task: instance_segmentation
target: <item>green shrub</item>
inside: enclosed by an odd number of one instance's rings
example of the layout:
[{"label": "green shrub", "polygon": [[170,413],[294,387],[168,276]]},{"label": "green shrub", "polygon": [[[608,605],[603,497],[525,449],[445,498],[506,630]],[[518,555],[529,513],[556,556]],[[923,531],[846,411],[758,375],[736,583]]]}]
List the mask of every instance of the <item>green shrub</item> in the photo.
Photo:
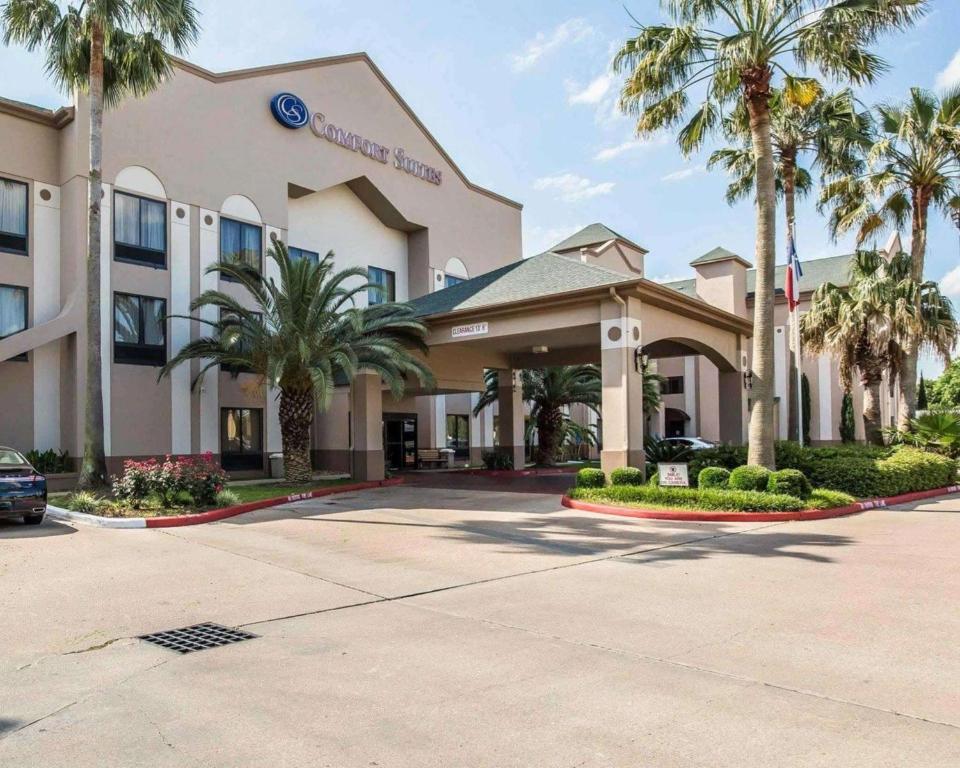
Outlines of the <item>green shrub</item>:
[{"label": "green shrub", "polygon": [[601,469],[593,468],[583,468],[578,471],[576,477],[576,488],[603,488],[606,483],[605,475]]},{"label": "green shrub", "polygon": [[694,452],[689,447],[674,441],[668,441],[648,434],[644,439],[644,448],[646,461],[653,464],[662,463],[677,463],[689,461]]},{"label": "green shrub", "polygon": [[801,471],[794,469],[781,469],[770,474],[766,490],[771,493],[778,493],[790,495],[804,500],[810,496],[812,489],[810,482]]},{"label": "green shrub", "polygon": [[688,464],[688,471],[691,483],[698,482],[699,473],[706,467],[715,466],[731,470],[746,463],[747,457],[747,446],[721,445],[713,448],[693,452]]},{"label": "green shrub", "polygon": [[67,507],[77,512],[88,514],[97,514],[102,503],[100,498],[89,492],[82,491],[71,494],[67,500]]},{"label": "green shrub", "polygon": [[738,467],[731,471],[728,483],[730,489],[749,491],[765,491],[767,487],[771,472],[763,466],[746,465]]},{"label": "green shrub", "polygon": [[654,464],[650,469],[651,465],[647,465],[648,476],[647,485],[654,487],[660,487],[660,481],[658,465]]},{"label": "green shrub", "polygon": [[804,506],[810,509],[826,509],[838,507],[847,506],[855,502],[855,498],[848,494],[836,491],[824,489],[814,489],[807,500],[805,500]]},{"label": "green shrub", "polygon": [[514,470],[513,459],[509,454],[504,452],[490,451],[482,454],[482,460],[487,470]]},{"label": "green shrub", "polygon": [[913,448],[902,447],[893,452],[888,450],[885,458],[871,458],[867,455],[850,455],[827,458],[818,457],[811,464],[807,476],[815,487],[841,491],[860,498],[890,496],[948,486],[956,482],[956,462],[947,457]]},{"label": "green shrub", "polygon": [[25,456],[30,464],[41,474],[46,474],[67,473],[71,471],[73,462],[69,455],[68,451],[64,450],[58,452],[52,449],[48,449],[44,451],[31,450],[26,453]]},{"label": "green shrub", "polygon": [[621,467],[613,470],[610,475],[610,481],[612,485],[643,485],[645,481],[643,471],[634,467]]},{"label": "green shrub", "polygon": [[228,490],[222,490],[216,494],[213,504],[217,508],[223,508],[238,505],[240,502],[240,498],[235,492]]},{"label": "green shrub", "polygon": [[723,467],[706,467],[699,472],[697,479],[697,486],[702,489],[711,488],[727,488],[729,483],[730,471]]},{"label": "green shrub", "polygon": [[609,503],[623,505],[683,508],[712,511],[758,511],[762,512],[797,511],[806,508],[805,503],[795,497],[754,491],[741,491],[711,488],[701,489],[645,486],[612,486],[600,489],[578,488],[569,492],[572,498],[599,503]]}]

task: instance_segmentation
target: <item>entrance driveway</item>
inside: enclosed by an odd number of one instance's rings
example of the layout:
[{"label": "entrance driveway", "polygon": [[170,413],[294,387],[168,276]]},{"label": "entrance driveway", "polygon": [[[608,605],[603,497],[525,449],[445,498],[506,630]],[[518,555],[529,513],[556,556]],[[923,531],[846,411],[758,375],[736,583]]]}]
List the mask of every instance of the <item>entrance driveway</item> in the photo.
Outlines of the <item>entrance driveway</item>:
[{"label": "entrance driveway", "polygon": [[[203,526],[150,530],[103,530],[49,522],[36,529],[0,522],[0,766],[491,766],[950,766],[960,764],[960,610],[960,500],[930,502],[815,523],[691,524],[615,518],[562,509],[557,500],[565,478],[510,481],[432,475],[412,477],[407,485],[301,502]],[[258,638],[184,656],[132,639],[137,635],[206,621],[242,627]]]}]

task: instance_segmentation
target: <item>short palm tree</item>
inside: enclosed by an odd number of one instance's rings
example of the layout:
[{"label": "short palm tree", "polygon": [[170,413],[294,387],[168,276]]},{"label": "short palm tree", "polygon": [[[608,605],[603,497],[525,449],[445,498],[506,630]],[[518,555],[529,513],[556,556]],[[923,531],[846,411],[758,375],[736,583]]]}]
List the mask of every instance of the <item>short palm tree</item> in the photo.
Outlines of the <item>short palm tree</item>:
[{"label": "short palm tree", "polygon": [[170,50],[182,55],[200,32],[193,0],[88,0],[63,8],[54,0],[7,0],[0,9],[0,26],[5,44],[22,44],[29,50],[45,48],[47,73],[63,91],[87,91],[89,98],[88,226],[86,284],[86,375],[84,444],[79,483],[82,488],[100,487],[108,483],[105,460],[101,360],[101,316],[100,271],[102,120],[104,107],[115,106],[127,96],[141,96],[153,90],[171,71]]},{"label": "short palm tree", "polygon": [[[548,466],[554,464],[564,436],[565,407],[578,403],[583,403],[598,413],[601,402],[601,382],[599,369],[592,365],[573,365],[536,369],[522,370],[521,375],[523,400],[531,404],[530,415],[537,428],[538,444],[535,459],[537,464]],[[485,387],[473,411],[475,416],[498,399],[498,372],[489,368],[485,373]]]},{"label": "short palm tree", "polygon": [[650,417],[656,413],[660,408],[662,404],[662,393],[666,380],[661,374],[651,372],[644,368],[643,373],[642,403],[643,412],[645,417]]},{"label": "short palm tree", "polygon": [[425,351],[426,328],[404,303],[387,303],[358,308],[354,299],[380,287],[367,282],[365,269],[355,268],[334,272],[333,252],[317,263],[307,259],[292,260],[284,243],[278,240],[267,254],[279,267],[279,284],[244,263],[217,263],[207,269],[242,285],[256,306],[250,310],[226,292],[207,290],[191,302],[191,313],[209,307],[218,310],[218,320],[192,319],[210,326],[211,334],[191,341],[161,369],[161,378],[179,365],[195,359],[202,362],[194,387],[209,369],[221,366],[257,374],[263,385],[279,389],[279,416],[283,447],[285,480],[303,483],[311,479],[310,432],[316,408],[327,410],[336,385],[348,382],[362,369],[380,374],[396,398],[402,396],[408,375],[417,378],[423,385],[432,386],[433,378],[429,369],[410,349]]},{"label": "short palm tree", "polygon": [[912,276],[912,261],[910,255],[902,253],[886,259],[874,251],[859,251],[853,259],[849,284],[846,288],[825,282],[815,293],[810,311],[802,318],[801,327],[804,344],[814,353],[829,353],[839,360],[842,385],[849,390],[855,371],[864,387],[863,417],[867,442],[882,444],[880,405],[880,387],[885,373],[892,377],[901,375],[905,348],[927,348],[945,360],[957,340],[957,327],[951,303],[940,291],[936,282],[916,282]]},{"label": "short palm tree", "polygon": [[[824,188],[820,205],[831,208],[830,227],[835,236],[851,231],[856,232],[858,244],[862,244],[886,227],[904,228],[910,221],[911,235],[912,279],[920,283],[923,279],[930,208],[949,216],[960,204],[960,87],[940,97],[919,88],[913,88],[907,101],[900,105],[880,105],[875,108],[874,129],[860,151],[867,171],[840,175]],[[900,427],[906,429],[916,410],[918,349],[907,347],[899,387],[901,396]]]},{"label": "short palm tree", "polygon": [[650,134],[681,123],[688,109],[691,92],[703,93],[703,101],[677,136],[682,152],[689,154],[697,149],[739,102],[745,105],[755,166],[756,204],[756,238],[755,259],[757,274],[752,363],[753,381],[748,460],[752,464],[774,466],[774,372],[775,220],[776,198],[775,163],[771,138],[771,102],[775,75],[783,75],[784,98],[795,104],[808,104],[819,92],[812,79],[792,76],[785,68],[791,61],[801,68],[815,67],[830,77],[860,83],[871,82],[884,66],[881,60],[867,49],[882,33],[911,25],[928,7],[924,0],[666,0],[662,2],[674,25],[640,26],[638,33],[624,42],[614,58],[613,69],[626,75],[619,100],[622,111],[638,116],[637,133]]}]

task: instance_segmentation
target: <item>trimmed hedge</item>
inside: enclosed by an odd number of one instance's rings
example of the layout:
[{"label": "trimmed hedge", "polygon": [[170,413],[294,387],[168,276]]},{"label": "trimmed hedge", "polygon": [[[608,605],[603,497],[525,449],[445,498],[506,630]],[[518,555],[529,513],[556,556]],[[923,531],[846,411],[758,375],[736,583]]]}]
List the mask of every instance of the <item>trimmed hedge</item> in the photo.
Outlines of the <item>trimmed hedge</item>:
[{"label": "trimmed hedge", "polygon": [[601,469],[593,468],[583,468],[578,471],[576,477],[576,484],[577,488],[603,488],[606,483],[606,477]]},{"label": "trimmed hedge", "polygon": [[626,485],[643,485],[645,481],[643,471],[635,467],[621,467],[613,470],[610,474],[610,483],[615,486]]},{"label": "trimmed hedge", "polygon": [[731,471],[728,483],[729,488],[737,490],[752,491],[766,491],[771,472],[763,466],[745,465],[736,468]]},{"label": "trimmed hedge", "polygon": [[794,469],[783,469],[774,472],[770,475],[766,490],[771,493],[782,493],[802,499],[808,498],[813,490],[809,481],[801,471]]},{"label": "trimmed hedge", "polygon": [[881,460],[859,457],[849,457],[814,463],[808,476],[815,486],[846,492],[858,497],[883,497],[943,487],[956,483],[956,461],[940,455],[911,448],[904,448]]},{"label": "trimmed hedge", "polygon": [[729,484],[730,472],[728,469],[721,467],[706,467],[700,471],[697,477],[697,486],[701,488],[727,488]]},{"label": "trimmed hedge", "polygon": [[646,506],[695,509],[709,511],[755,511],[764,512],[797,511],[807,508],[801,500],[790,496],[754,491],[738,491],[718,489],[699,489],[675,487],[655,487],[645,486],[612,486],[600,489],[575,488],[570,493],[571,498],[591,502],[630,506]]}]

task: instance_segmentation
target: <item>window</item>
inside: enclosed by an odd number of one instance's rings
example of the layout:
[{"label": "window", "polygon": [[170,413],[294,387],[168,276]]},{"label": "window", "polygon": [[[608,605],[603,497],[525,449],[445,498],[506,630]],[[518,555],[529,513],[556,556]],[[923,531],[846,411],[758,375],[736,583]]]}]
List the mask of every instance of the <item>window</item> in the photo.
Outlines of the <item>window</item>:
[{"label": "window", "polygon": [[297,261],[303,258],[311,260],[314,264],[318,264],[320,259],[318,252],[291,246],[288,249],[290,257],[292,261]]},{"label": "window", "polygon": [[[221,364],[221,370],[235,375],[242,373],[251,373],[252,371],[248,366],[236,364]],[[221,322],[223,322],[237,317],[235,313],[220,309],[220,316]],[[242,352],[247,351],[248,345],[244,336],[241,336],[236,342],[238,351]],[[262,320],[262,315],[259,313],[253,313],[258,320]]]},{"label": "window", "polygon": [[120,261],[126,261],[161,268],[166,267],[166,203],[116,191],[114,197],[114,259]]},{"label": "window", "polygon": [[261,267],[262,243],[262,228],[256,225],[248,224],[221,217],[220,222],[220,260],[224,263],[244,263],[259,271]]},{"label": "window", "polygon": [[469,417],[465,415],[447,414],[446,421],[447,447],[454,449],[457,456],[466,455],[469,453]]},{"label": "window", "polygon": [[116,293],[114,303],[114,362],[119,363],[156,366],[162,366],[166,361],[166,342],[165,335],[166,301],[162,299]]},{"label": "window", "polygon": [[263,466],[262,439],[262,410],[246,408],[222,408],[221,413],[221,463],[225,470],[261,470]]},{"label": "window", "polygon": [[667,395],[684,393],[684,380],[683,376],[672,376],[670,377],[666,377],[662,393]]},{"label": "window", "polygon": [[368,269],[368,282],[372,284],[380,286],[380,289],[368,288],[368,305],[374,305],[396,301],[395,280],[395,273],[391,271],[376,267],[370,266]]},{"label": "window", "polygon": [[466,278],[459,277],[447,274],[446,273],[444,280],[444,287],[448,288],[466,281]]},{"label": "window", "polygon": [[27,255],[28,187],[25,183],[0,178],[0,251]]},{"label": "window", "polygon": [[[0,285],[0,340],[26,329],[28,324],[28,289],[24,287]],[[13,361],[26,361],[28,358],[26,353],[10,358]]]}]

